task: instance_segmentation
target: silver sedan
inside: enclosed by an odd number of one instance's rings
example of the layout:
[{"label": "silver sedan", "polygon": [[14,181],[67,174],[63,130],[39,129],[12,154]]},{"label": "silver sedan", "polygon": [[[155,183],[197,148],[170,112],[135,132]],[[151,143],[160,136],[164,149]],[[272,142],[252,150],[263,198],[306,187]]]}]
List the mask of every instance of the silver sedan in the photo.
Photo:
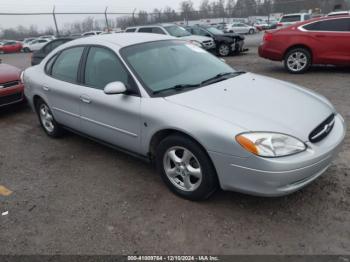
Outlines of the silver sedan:
[{"label": "silver sedan", "polygon": [[123,151],[154,162],[165,184],[175,193],[182,197],[193,200],[205,199],[219,188],[263,196],[279,196],[292,193],[311,183],[325,172],[338,152],[346,133],[344,121],[327,99],[311,91],[289,83],[250,73],[236,71],[219,59],[191,43],[167,36],[147,34],[120,34],[98,36],[80,39],[62,45],[46,57],[40,65],[27,69],[22,77],[25,84],[25,94],[33,109],[37,114],[44,131],[51,137],[59,137],[68,129]]}]

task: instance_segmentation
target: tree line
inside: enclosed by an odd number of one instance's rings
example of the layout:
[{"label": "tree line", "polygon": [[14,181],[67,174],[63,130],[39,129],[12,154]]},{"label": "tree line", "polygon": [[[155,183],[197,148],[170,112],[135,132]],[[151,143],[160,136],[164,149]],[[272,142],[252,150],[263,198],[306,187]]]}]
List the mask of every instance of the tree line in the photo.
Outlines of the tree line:
[{"label": "tree line", "polygon": [[[107,20],[109,28],[124,28],[130,26],[157,23],[204,19],[217,18],[243,18],[251,16],[266,16],[272,13],[289,13],[312,10],[322,13],[327,13],[339,9],[350,9],[350,0],[202,0],[199,6],[195,6],[192,0],[185,0],[180,3],[179,12],[173,8],[168,6],[162,9],[154,9],[151,13],[140,9],[140,11],[112,19]],[[69,35],[94,30],[105,30],[107,25],[105,19],[97,19],[93,17],[87,17],[81,21],[70,23],[65,23],[63,27],[58,29],[61,35]],[[37,36],[41,34],[56,34],[55,30],[51,27],[41,31],[35,26],[26,27],[20,26],[18,28],[3,29],[1,38],[6,39],[22,39],[26,37],[30,37]]]}]

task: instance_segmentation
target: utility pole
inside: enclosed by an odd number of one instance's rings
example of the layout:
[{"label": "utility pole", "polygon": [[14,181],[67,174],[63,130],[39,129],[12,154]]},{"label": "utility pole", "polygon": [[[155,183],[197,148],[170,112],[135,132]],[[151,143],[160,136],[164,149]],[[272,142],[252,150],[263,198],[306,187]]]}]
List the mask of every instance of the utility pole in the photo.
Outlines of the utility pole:
[{"label": "utility pole", "polygon": [[104,12],[106,25],[107,31],[108,32],[109,32],[109,28],[110,30],[109,25],[107,13],[108,7],[108,5],[105,9],[105,14]]},{"label": "utility pole", "polygon": [[59,36],[59,34],[60,36],[59,31],[56,18],[55,11],[55,7],[54,5],[52,14],[53,16],[54,22],[56,30],[56,35]]},{"label": "utility pole", "polygon": [[137,9],[135,8],[133,11],[132,16],[133,20],[133,24],[135,27],[136,23],[135,18],[135,13]]}]

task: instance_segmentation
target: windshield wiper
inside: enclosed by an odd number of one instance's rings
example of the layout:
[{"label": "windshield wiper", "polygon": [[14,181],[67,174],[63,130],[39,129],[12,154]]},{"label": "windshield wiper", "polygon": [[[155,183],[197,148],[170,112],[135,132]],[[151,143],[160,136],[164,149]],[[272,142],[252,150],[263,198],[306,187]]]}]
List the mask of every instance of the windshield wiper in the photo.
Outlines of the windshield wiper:
[{"label": "windshield wiper", "polygon": [[234,71],[236,72],[231,72],[221,73],[213,77],[203,81],[201,84],[202,85],[207,85],[215,83],[226,80],[230,78],[235,77],[242,74],[246,73],[247,72],[239,71]]},{"label": "windshield wiper", "polygon": [[180,84],[176,85],[172,87],[160,90],[154,91],[153,90],[153,94],[158,94],[164,92],[173,90],[178,91],[184,90],[184,89],[200,87],[202,85],[198,84]]}]

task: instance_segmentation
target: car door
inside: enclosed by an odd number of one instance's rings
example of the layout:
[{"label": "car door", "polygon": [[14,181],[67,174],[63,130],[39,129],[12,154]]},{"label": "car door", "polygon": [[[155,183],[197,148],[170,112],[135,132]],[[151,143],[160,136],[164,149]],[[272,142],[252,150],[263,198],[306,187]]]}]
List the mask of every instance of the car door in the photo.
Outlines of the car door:
[{"label": "car door", "polygon": [[345,65],[350,64],[350,50],[349,46],[350,40],[350,17],[348,18],[336,18],[328,20],[320,21],[307,25],[303,27],[313,39],[313,52],[315,55],[318,63],[327,64],[343,64]]},{"label": "car door", "polygon": [[63,125],[81,132],[80,109],[80,96],[82,87],[78,83],[78,75],[80,63],[84,49],[84,47],[73,47],[64,50],[50,59],[45,68],[48,77],[42,80],[43,84],[42,88],[48,100],[49,105],[55,117],[56,121]]},{"label": "car door", "polygon": [[[82,91],[80,96],[82,128],[86,134],[113,145],[135,152],[139,152],[140,148],[140,132],[141,128],[140,117],[140,110],[141,100],[135,82],[113,50],[102,47],[92,46],[89,50],[86,59]],[[108,95],[104,93],[104,89],[109,83],[118,81],[124,83],[128,88],[135,91],[124,94],[120,94]]]}]

